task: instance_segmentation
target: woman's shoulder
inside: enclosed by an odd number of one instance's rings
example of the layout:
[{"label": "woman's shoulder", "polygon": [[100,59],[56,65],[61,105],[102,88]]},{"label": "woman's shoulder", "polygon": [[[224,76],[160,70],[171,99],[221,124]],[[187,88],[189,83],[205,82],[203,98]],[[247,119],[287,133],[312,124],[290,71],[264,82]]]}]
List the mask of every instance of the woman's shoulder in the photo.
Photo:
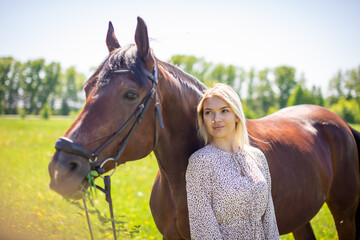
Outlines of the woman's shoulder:
[{"label": "woman's shoulder", "polygon": [[250,145],[246,145],[246,147],[245,147],[247,152],[258,155],[259,156],[265,155],[264,154],[261,149],[258,148]]},{"label": "woman's shoulder", "polygon": [[213,153],[210,148],[209,145],[207,145],[203,147],[194,152],[190,157],[190,159],[195,160],[197,160],[208,159],[209,155],[212,155]]},{"label": "woman's shoulder", "polygon": [[218,158],[217,155],[216,151],[209,145],[207,145],[193,153],[190,157],[189,160],[189,164],[193,163],[193,164],[197,163],[198,164],[204,164],[209,166],[209,164],[211,164]]},{"label": "woman's shoulder", "polygon": [[246,148],[245,148],[247,153],[251,155],[258,163],[263,164],[267,164],[265,155],[264,154],[261,149],[258,148],[253,146],[247,145],[246,144]]}]

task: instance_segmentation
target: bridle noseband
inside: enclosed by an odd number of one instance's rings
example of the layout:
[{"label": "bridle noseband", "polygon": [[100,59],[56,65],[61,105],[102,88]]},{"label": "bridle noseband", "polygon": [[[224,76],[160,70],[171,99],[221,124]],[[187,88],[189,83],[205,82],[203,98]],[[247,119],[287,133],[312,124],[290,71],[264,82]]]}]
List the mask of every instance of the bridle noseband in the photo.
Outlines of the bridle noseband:
[{"label": "bridle noseband", "polygon": [[[142,70],[145,74],[153,83],[152,87],[141,103],[136,110],[130,117],[126,122],[116,133],[94,152],[90,152],[81,146],[75,143],[70,139],[66,137],[61,137],[56,141],[55,146],[57,150],[66,152],[75,155],[83,157],[88,159],[91,165],[91,170],[94,170],[101,174],[105,173],[104,164],[109,160],[113,160],[116,166],[130,138],[134,132],[138,125],[142,120],[149,107],[150,104],[156,96],[156,101],[154,110],[155,114],[155,137],[153,150],[156,146],[158,141],[158,123],[163,129],[164,126],[159,105],[157,93],[156,88],[158,81],[158,69],[156,60],[155,59],[153,74],[152,74],[146,70]],[[124,131],[135,119],[135,122],[130,130],[128,134],[123,140],[118,149],[115,157],[106,159],[100,164],[97,158],[100,153]],[[121,74],[130,72],[130,69],[113,70],[111,73]]]}]

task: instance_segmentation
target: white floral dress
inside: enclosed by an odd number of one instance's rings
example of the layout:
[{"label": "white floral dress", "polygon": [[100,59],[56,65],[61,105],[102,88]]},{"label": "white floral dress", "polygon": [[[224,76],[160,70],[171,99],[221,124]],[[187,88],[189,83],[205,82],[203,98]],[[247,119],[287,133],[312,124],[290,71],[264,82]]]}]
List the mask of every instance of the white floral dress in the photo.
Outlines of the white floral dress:
[{"label": "white floral dress", "polygon": [[279,239],[279,235],[271,193],[271,180],[267,162],[263,153],[257,148],[246,146],[245,151],[241,151],[234,153],[229,153],[209,145],[208,145],[191,155],[186,173],[186,185],[190,227],[192,239],[229,239],[233,240],[238,239]]}]

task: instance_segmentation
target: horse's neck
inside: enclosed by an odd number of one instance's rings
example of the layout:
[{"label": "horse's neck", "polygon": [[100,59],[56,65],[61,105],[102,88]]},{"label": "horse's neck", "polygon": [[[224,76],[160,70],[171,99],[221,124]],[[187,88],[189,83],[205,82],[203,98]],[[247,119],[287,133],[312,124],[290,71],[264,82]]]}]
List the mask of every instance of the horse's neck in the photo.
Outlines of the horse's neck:
[{"label": "horse's neck", "polygon": [[162,64],[159,69],[160,70],[159,85],[160,91],[159,95],[161,104],[161,109],[163,117],[165,128],[161,130],[159,138],[159,143],[155,151],[156,156],[159,164],[160,171],[167,176],[170,185],[177,184],[183,180],[187,165],[188,159],[193,152],[200,148],[202,144],[197,135],[196,124],[196,107],[198,102],[205,87],[195,79],[189,76],[189,79],[185,79],[188,75],[181,72],[173,72],[177,70],[175,67]]}]

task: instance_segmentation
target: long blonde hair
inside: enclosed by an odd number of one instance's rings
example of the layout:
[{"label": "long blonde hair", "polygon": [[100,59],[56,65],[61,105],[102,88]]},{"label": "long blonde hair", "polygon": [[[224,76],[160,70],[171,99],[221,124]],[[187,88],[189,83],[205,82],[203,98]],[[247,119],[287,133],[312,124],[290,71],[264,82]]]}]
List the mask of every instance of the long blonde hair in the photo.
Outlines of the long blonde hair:
[{"label": "long blonde hair", "polygon": [[244,150],[245,145],[249,145],[249,138],[247,129],[245,121],[246,121],[242,106],[241,101],[238,95],[232,88],[225,84],[217,83],[211,88],[207,90],[197,106],[197,118],[199,135],[204,139],[206,145],[211,141],[211,137],[206,128],[204,122],[203,113],[204,113],[203,109],[205,100],[211,97],[215,96],[219,97],[226,102],[234,113],[240,120],[236,125],[235,134],[235,141],[239,146],[241,150]]}]

